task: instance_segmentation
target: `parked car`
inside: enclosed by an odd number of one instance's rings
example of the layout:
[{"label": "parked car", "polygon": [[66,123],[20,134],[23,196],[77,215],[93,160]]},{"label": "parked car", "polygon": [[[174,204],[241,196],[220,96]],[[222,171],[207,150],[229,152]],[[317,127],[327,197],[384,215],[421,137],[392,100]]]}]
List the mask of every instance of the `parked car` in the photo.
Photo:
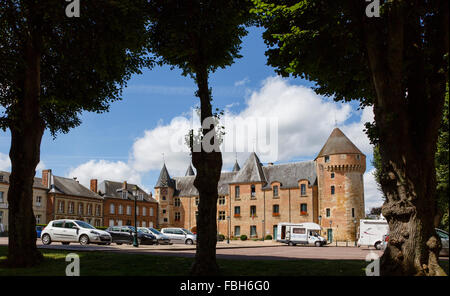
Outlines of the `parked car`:
[{"label": "parked car", "polygon": [[181,228],[162,228],[160,232],[169,237],[172,243],[181,243],[191,245],[196,243],[197,236],[188,230]]},{"label": "parked car", "polygon": [[[106,229],[106,231],[110,234],[112,238],[112,242],[116,243],[117,245],[128,244],[132,244],[135,236],[135,231],[134,227],[130,226],[113,226]],[[152,245],[157,243],[157,239],[154,235],[147,233],[143,233],[138,231],[138,235],[137,239],[140,246],[145,244]]]},{"label": "parked car", "polygon": [[[449,256],[449,237],[448,233],[443,230],[435,228],[436,233],[440,236],[442,247],[439,255],[442,256]],[[384,251],[387,247],[389,240],[389,234],[388,234],[384,236],[383,241],[382,248]]]},{"label": "parked car", "polygon": [[110,234],[104,231],[96,229],[95,227],[83,221],[64,219],[62,220],[58,220],[50,221],[46,227],[41,231],[41,240],[44,245],[48,245],[54,242],[60,242],[66,246],[72,242],[78,242],[82,245],[86,245],[92,243],[105,245],[110,244],[112,240]]},{"label": "parked car", "polygon": [[172,243],[167,235],[165,235],[157,230],[151,227],[138,227],[138,232],[141,232],[151,234],[155,236],[157,240],[157,244],[160,244],[171,245]]},{"label": "parked car", "polygon": [[43,228],[42,226],[36,226],[36,228],[37,238],[41,238],[41,235]]}]

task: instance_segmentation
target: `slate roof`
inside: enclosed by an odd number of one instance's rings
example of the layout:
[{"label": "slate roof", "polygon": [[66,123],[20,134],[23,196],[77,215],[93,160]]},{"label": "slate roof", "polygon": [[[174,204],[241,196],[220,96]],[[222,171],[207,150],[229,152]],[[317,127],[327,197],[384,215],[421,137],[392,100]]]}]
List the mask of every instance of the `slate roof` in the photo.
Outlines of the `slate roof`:
[{"label": "slate roof", "polygon": [[86,197],[91,198],[98,199],[102,200],[104,198],[99,195],[93,192],[89,189],[73,179],[67,178],[51,175],[51,184],[50,193],[57,193],[74,196]]},{"label": "slate roof", "polygon": [[266,178],[267,182],[263,188],[263,189],[267,189],[271,187],[272,182],[281,182],[281,188],[298,188],[298,181],[303,179],[308,180],[310,184],[315,184],[317,177],[315,163],[314,161],[306,161],[304,162],[298,162],[285,164],[273,165],[263,167],[264,174]]},{"label": "slate roof", "polygon": [[194,176],[195,174],[191,165],[190,163],[186,172],[185,176]]},{"label": "slate roof", "polygon": [[171,178],[169,174],[165,164],[164,164],[162,169],[161,170],[160,175],[157,182],[155,186],[155,188],[162,187],[170,187],[174,188],[175,184],[174,180],[172,179]]},{"label": "slate roof", "polygon": [[[45,187],[42,183],[42,179],[37,177],[34,178],[33,188],[44,189],[48,189],[46,185]],[[8,183],[9,185],[9,178],[11,173],[9,172],[4,171],[0,171],[0,175],[3,176],[3,181],[0,181],[1,182]]]},{"label": "slate roof", "polygon": [[[198,190],[195,188],[194,184],[195,176],[186,176],[182,177],[174,177],[175,185],[175,191],[174,196],[183,197],[195,196],[199,196]],[[236,174],[236,172],[222,172],[221,175],[218,186],[218,195],[229,195],[229,186],[228,184],[232,181]]]},{"label": "slate roof", "polygon": [[262,165],[258,157],[255,152],[252,152],[242,168],[241,168],[232,181],[232,183],[244,183],[257,182],[261,182],[265,183],[266,181],[262,167]]},{"label": "slate roof", "polygon": [[326,155],[341,154],[363,154],[351,141],[339,128],[335,128],[324,145],[319,153],[316,158],[321,157]]},{"label": "slate roof", "polygon": [[[99,194],[103,196],[104,198],[108,198],[123,199],[122,192],[123,183],[114,181],[104,180],[98,186]],[[143,200],[148,202],[157,203],[157,201],[137,185],[139,193],[143,193]],[[134,197],[132,196],[132,192],[134,188],[135,184],[127,184],[127,199],[134,200]]]},{"label": "slate roof", "polygon": [[237,161],[237,159],[232,170],[233,172],[237,172],[240,171],[240,167]]}]

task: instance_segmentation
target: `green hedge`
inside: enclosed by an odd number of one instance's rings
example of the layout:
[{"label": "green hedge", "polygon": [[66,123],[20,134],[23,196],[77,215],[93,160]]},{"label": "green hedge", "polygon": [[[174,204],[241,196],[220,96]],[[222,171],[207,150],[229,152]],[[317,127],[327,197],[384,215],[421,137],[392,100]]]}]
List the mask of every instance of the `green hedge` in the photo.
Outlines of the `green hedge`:
[{"label": "green hedge", "polygon": [[270,235],[266,235],[265,240],[272,240],[272,238],[273,240],[272,235],[268,234]]},{"label": "green hedge", "polygon": [[240,239],[243,241],[247,240],[247,236],[246,235],[242,235],[241,234]]}]

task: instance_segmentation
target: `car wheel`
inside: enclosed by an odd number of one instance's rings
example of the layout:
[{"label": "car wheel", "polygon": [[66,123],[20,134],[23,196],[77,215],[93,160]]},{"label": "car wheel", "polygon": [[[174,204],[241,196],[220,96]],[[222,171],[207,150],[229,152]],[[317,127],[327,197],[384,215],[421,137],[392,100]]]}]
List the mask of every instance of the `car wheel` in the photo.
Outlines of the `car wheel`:
[{"label": "car wheel", "polygon": [[315,241],[315,246],[318,247],[322,246],[321,245],[321,244],[318,240],[316,243]]},{"label": "car wheel", "polygon": [[190,245],[194,244],[192,243],[194,242],[190,239],[187,239],[185,243],[185,244]]},{"label": "car wheel", "polygon": [[41,237],[43,238],[41,239],[43,244],[46,245],[50,245],[51,243],[51,238],[49,234],[45,234]]},{"label": "car wheel", "polygon": [[379,242],[376,242],[374,246],[376,248],[374,249],[380,250],[381,248],[381,242],[377,241]]},{"label": "car wheel", "polygon": [[82,235],[79,240],[80,244],[84,246],[84,245],[88,245],[89,243],[89,239],[87,235]]},{"label": "car wheel", "polygon": [[122,243],[120,243],[116,242],[116,245],[122,245]]},{"label": "car wheel", "polygon": [[291,241],[289,241],[288,244],[290,246],[295,246],[295,244]]},{"label": "car wheel", "polygon": [[71,243],[69,242],[62,242],[63,245],[69,245]]}]

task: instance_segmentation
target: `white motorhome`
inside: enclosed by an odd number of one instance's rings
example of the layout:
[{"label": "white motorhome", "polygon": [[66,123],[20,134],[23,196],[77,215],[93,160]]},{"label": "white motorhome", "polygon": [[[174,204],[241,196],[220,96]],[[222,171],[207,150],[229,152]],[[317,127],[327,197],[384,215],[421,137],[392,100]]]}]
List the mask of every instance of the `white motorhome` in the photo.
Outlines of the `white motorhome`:
[{"label": "white motorhome", "polygon": [[385,219],[375,220],[364,219],[360,220],[359,233],[359,238],[357,243],[358,247],[364,245],[369,246],[373,246],[377,249],[381,249],[384,235],[386,235],[389,233],[389,229],[387,221]]},{"label": "white motorhome", "polygon": [[277,234],[276,241],[286,243],[291,246],[295,246],[297,244],[311,244],[317,246],[322,246],[326,244],[326,240],[319,235],[321,229],[319,225],[315,223],[311,223],[300,223],[296,224],[292,223],[279,223],[277,227]]}]

